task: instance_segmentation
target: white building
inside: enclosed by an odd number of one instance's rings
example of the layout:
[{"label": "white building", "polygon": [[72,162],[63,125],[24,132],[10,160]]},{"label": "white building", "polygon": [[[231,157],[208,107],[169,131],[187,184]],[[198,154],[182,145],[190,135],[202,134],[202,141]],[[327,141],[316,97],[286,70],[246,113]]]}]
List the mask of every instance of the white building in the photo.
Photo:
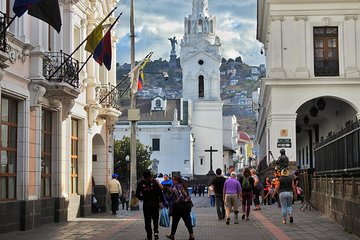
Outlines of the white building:
[{"label": "white building", "polygon": [[[282,0],[274,2],[263,0],[258,0],[258,22],[257,39],[264,44],[267,66],[266,77],[262,79],[259,103],[260,107],[257,129],[257,141],[259,145],[259,158],[272,159],[268,154],[271,150],[276,159],[279,155],[279,150],[284,147],[292,165],[304,168],[315,168],[319,171],[335,170],[336,166],[328,162],[331,157],[325,157],[325,153],[330,151],[320,145],[330,146],[334,139],[340,140],[349,127],[357,128],[351,124],[358,122],[360,115],[360,53],[359,28],[360,2],[351,0],[337,1],[322,1],[318,0],[310,1],[300,0],[294,1]],[[345,165],[341,163],[340,169],[344,169],[358,164]],[[338,148],[331,147],[332,151]],[[338,156],[336,152],[332,156]]]},{"label": "white building", "polygon": [[[0,206],[2,210],[2,216],[13,216],[0,222],[0,233],[16,230],[26,230],[46,223],[70,220],[91,213],[92,185],[93,176],[99,191],[98,202],[105,210],[107,201],[106,185],[111,176],[113,158],[111,152],[113,140],[112,134],[113,124],[120,114],[113,103],[117,96],[110,93],[111,100],[103,97],[111,91],[116,82],[115,75],[116,37],[112,36],[112,49],[113,55],[111,72],[106,70],[91,59],[79,74],[79,67],[86,59],[89,53],[85,52],[83,45],[59,72],[50,78],[51,74],[94,28],[114,7],[116,0],[102,1],[79,0],[81,1],[59,1],[62,20],[62,27],[59,34],[46,23],[25,13],[22,17],[16,19],[6,32],[1,32],[0,51],[1,131],[1,149],[2,153],[0,179]],[[14,16],[12,9],[13,1],[0,1],[0,11],[8,16]],[[8,21],[1,15],[0,23],[3,27]],[[110,18],[104,24],[111,24],[114,18]],[[105,100],[100,104],[99,99]]]}]

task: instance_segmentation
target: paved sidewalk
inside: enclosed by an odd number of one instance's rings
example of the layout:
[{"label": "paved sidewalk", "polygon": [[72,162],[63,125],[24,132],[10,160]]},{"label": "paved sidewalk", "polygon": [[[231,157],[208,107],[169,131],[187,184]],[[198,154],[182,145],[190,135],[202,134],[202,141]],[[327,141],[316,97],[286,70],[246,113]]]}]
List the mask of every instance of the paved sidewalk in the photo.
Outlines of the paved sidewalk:
[{"label": "paved sidewalk", "polygon": [[[193,209],[197,216],[197,225],[194,230],[196,240],[229,239],[243,239],[262,240],[279,239],[283,240],[290,239],[303,239],[307,240],[314,239],[337,239],[335,240],[345,239],[360,240],[356,236],[345,232],[342,228],[317,211],[300,211],[300,203],[296,202],[294,206],[295,210],[294,223],[285,225],[281,224],[281,219],[280,210],[277,205],[263,206],[261,211],[252,211],[250,215],[250,221],[244,221],[240,219],[240,224],[234,224],[226,225],[224,221],[217,220],[216,212],[215,208],[211,208],[207,197],[193,197],[195,207]],[[146,237],[142,215],[142,211],[137,211],[133,212],[120,210],[117,216],[114,216],[109,213],[104,213],[94,214],[85,218],[80,218],[70,222],[62,223],[51,223],[29,231],[18,231],[0,235],[0,240],[15,240],[20,239],[33,240],[64,239],[125,240],[142,240]],[[183,222],[180,222],[176,235],[176,240],[187,240],[189,236]],[[165,234],[170,233],[170,228],[166,228],[160,227],[160,239],[166,239]]]}]

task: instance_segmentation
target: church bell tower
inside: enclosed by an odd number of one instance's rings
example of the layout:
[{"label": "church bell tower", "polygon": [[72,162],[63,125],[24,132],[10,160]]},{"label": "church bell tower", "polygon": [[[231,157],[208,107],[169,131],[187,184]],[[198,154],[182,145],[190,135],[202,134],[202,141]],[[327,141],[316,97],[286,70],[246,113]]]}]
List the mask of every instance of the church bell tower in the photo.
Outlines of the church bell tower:
[{"label": "church bell tower", "polygon": [[[209,13],[208,0],[193,0],[192,5],[192,13],[184,19],[184,35],[181,44],[180,61],[183,72],[183,99],[189,103],[189,122],[192,128],[192,133],[195,139],[193,159],[194,163],[194,175],[204,175],[208,174],[210,169],[223,168],[222,108],[223,104],[220,97],[220,71],[221,57],[219,52],[220,48],[220,39],[216,34],[216,18]],[[213,166],[210,166],[210,155],[205,150],[211,148],[218,150],[212,154],[213,161]]]}]

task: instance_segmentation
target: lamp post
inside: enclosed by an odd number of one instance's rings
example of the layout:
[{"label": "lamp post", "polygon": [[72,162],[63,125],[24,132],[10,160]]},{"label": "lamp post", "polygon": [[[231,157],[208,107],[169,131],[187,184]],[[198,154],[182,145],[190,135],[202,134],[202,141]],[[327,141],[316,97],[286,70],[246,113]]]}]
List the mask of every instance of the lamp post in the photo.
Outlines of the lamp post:
[{"label": "lamp post", "polygon": [[130,156],[128,155],[127,154],[125,158],[126,162],[127,170],[127,176],[126,174],[127,178],[127,190],[130,190],[130,164],[129,166]]}]

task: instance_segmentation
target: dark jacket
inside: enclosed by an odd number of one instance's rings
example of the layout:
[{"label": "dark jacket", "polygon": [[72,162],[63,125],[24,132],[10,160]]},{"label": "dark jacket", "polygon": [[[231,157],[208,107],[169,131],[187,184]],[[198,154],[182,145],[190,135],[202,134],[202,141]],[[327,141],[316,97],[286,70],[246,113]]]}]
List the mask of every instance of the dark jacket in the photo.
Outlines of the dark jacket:
[{"label": "dark jacket", "polygon": [[152,180],[142,179],[138,184],[136,191],[136,196],[138,199],[143,201],[144,208],[145,207],[159,207],[159,203],[165,203],[164,197],[160,187],[157,181],[156,180]]}]

